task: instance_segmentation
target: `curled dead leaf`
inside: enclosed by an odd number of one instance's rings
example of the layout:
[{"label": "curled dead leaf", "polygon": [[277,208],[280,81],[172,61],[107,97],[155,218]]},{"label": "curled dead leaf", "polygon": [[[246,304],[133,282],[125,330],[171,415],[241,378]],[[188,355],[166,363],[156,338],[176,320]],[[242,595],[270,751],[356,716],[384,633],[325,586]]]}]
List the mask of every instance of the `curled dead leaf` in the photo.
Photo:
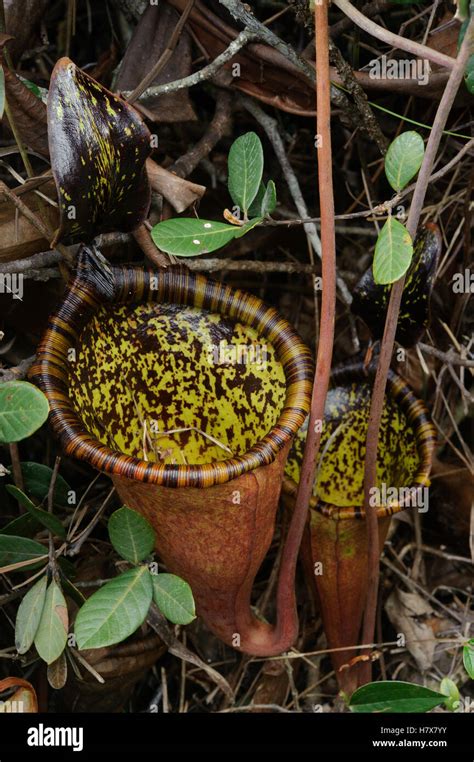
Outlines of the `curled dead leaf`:
[{"label": "curled dead leaf", "polygon": [[[28,147],[44,156],[49,156],[46,111],[46,106],[9,68],[4,66],[6,98],[11,111],[13,120],[23,142]],[[8,125],[8,119],[4,114],[4,120]]]},{"label": "curled dead leaf", "polygon": [[152,189],[164,197],[173,207],[177,213],[181,213],[191,206],[203,196],[206,190],[205,186],[200,185],[179,177],[163,168],[149,158],[146,162],[146,169]]},{"label": "curled dead leaf", "polygon": [[0,33],[0,50],[3,52],[4,47],[9,41],[14,39],[14,36],[9,34],[4,33]]},{"label": "curled dead leaf", "polygon": [[17,687],[16,691],[6,699],[0,701],[0,712],[11,713],[34,713],[38,712],[38,706],[36,693],[34,688],[31,683],[23,679],[16,677],[9,677],[0,681],[0,694],[11,688]]}]

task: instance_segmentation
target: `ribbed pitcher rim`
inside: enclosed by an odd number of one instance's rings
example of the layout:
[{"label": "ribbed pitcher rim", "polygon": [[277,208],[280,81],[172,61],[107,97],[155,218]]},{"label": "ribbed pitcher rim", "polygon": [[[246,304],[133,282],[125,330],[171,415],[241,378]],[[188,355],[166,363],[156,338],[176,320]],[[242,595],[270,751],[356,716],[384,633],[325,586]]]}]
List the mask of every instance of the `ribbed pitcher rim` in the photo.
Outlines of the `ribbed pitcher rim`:
[{"label": "ribbed pitcher rim", "polygon": [[283,367],[286,381],[286,396],[284,406],[276,422],[267,434],[242,455],[211,463],[198,465],[165,464],[143,460],[110,448],[88,432],[74,408],[68,393],[68,354],[77,343],[81,330],[103,305],[103,295],[83,263],[78,270],[58,310],[51,318],[38,348],[37,358],[30,372],[30,378],[45,394],[50,404],[50,423],[66,454],[87,462],[98,470],[112,475],[169,487],[207,487],[227,482],[242,474],[273,462],[277,454],[294,436],[309,412],[314,368],[311,353],[291,325],[275,310],[257,297],[181,267],[172,266],[158,271],[132,265],[111,268],[115,294],[109,300],[111,304],[137,304],[149,301],[193,306],[232,318],[253,328],[272,344]]}]

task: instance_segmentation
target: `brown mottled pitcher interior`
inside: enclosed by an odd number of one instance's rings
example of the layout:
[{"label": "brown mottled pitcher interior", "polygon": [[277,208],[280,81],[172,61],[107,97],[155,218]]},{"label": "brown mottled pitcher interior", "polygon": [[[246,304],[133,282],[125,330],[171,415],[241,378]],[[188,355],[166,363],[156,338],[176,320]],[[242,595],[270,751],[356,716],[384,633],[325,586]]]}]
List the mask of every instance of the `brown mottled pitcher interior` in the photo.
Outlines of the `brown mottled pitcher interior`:
[{"label": "brown mottled pitcher interior", "polygon": [[266,435],[277,421],[285,402],[286,388],[285,372],[269,340],[260,337],[254,328],[221,315],[193,307],[150,302],[101,307],[81,332],[76,350],[76,360],[70,366],[70,398],[86,430],[104,444],[127,455],[151,461],[192,465],[205,464],[243,454]]}]

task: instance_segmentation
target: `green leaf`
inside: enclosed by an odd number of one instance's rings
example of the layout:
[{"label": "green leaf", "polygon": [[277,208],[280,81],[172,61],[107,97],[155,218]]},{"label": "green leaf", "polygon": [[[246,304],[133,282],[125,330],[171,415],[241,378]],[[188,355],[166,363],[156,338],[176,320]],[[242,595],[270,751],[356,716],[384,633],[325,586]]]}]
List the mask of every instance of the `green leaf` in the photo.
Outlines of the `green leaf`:
[{"label": "green leaf", "polygon": [[79,589],[67,578],[63,577],[61,581],[63,589],[65,594],[75,602],[79,608],[83,605],[87,599]]},{"label": "green leaf", "polygon": [[2,65],[0,65],[0,121],[3,117],[5,105],[5,81],[4,70]]},{"label": "green leaf", "polygon": [[34,640],[35,645],[39,655],[48,665],[54,662],[62,653],[67,643],[68,627],[68,614],[66,601],[60,588],[55,581],[52,581],[47,590],[45,598],[43,610],[37,631]]},{"label": "green leaf", "polygon": [[274,181],[270,180],[267,185],[264,196],[262,202],[261,209],[261,213],[262,217],[272,214],[276,207],[277,202],[276,187]]},{"label": "green leaf", "polygon": [[21,503],[33,517],[55,535],[62,538],[66,536],[65,530],[59,519],[55,516],[42,509],[35,506],[32,502],[20,489],[13,485],[6,485],[5,488],[17,501]]},{"label": "green leaf", "polygon": [[62,573],[64,577],[68,577],[72,579],[76,577],[77,571],[75,565],[68,559],[61,556],[58,559],[58,564]]},{"label": "green leaf", "polygon": [[349,706],[352,711],[360,713],[367,712],[374,712],[421,713],[426,712],[443,703],[447,699],[445,695],[421,686],[401,681],[381,681],[364,685],[353,693],[349,702]]},{"label": "green leaf", "polygon": [[[42,501],[48,496],[53,470],[45,465],[33,462],[21,462],[21,468],[25,491]],[[54,491],[53,499],[55,504],[63,507],[68,505],[69,492],[71,488],[61,475],[57,474]]]},{"label": "green leaf", "polygon": [[458,19],[464,22],[469,16],[469,10],[470,0],[455,0],[455,4],[457,5],[457,15],[456,13]]},{"label": "green leaf", "polygon": [[15,643],[18,653],[23,654],[27,652],[33,643],[40,621],[45,601],[47,585],[47,577],[45,574],[25,595],[18,609],[15,627]]},{"label": "green leaf", "polygon": [[145,558],[153,551],[155,539],[155,534],[153,528],[147,520],[135,511],[124,506],[112,514],[108,523],[108,530],[111,542],[117,552],[126,560],[132,563],[137,564]]},{"label": "green leaf", "polygon": [[46,421],[49,411],[48,401],[43,393],[30,383],[22,381],[11,381],[0,385],[0,442],[7,443],[17,442],[31,435]]},{"label": "green leaf", "polygon": [[252,219],[237,229],[236,233],[235,238],[240,238],[251,230],[263,221],[263,217],[258,217],[253,219]]},{"label": "green leaf", "polygon": [[46,88],[41,88],[30,80],[24,77],[17,75],[21,82],[38,98],[42,100],[43,93],[48,91],[44,89]]},{"label": "green leaf", "polygon": [[465,84],[467,89],[470,94],[474,94],[474,53],[468,59],[466,66],[465,79]]},{"label": "green leaf", "polygon": [[[47,550],[44,546],[37,542],[28,538],[10,535],[0,535],[0,568],[28,560],[33,560],[41,556],[47,555]],[[21,568],[21,571],[31,570],[34,565],[27,565]]]},{"label": "green leaf", "polygon": [[153,598],[156,604],[167,619],[175,624],[187,624],[195,619],[195,606],[191,588],[187,582],[176,575],[165,573],[160,573],[156,575],[152,575],[153,589]]},{"label": "green leaf", "polygon": [[176,218],[161,222],[152,228],[151,235],[154,242],[159,249],[176,256],[194,256],[211,252],[222,247],[236,237],[242,227],[234,226],[219,222],[192,218]]},{"label": "green leaf", "polygon": [[444,702],[447,709],[451,711],[455,711],[459,708],[460,704],[460,696],[459,691],[454,681],[446,677],[441,680],[440,686],[440,690],[443,695],[447,697]]},{"label": "green leaf", "polygon": [[262,144],[255,132],[248,132],[235,140],[230,149],[228,159],[228,186],[230,194],[235,204],[239,206],[244,214],[248,213],[251,204],[257,195],[262,178],[264,161]]},{"label": "green leaf", "polygon": [[391,186],[395,191],[399,191],[403,189],[417,173],[422,163],[424,155],[424,144],[422,136],[415,131],[407,131],[396,137],[389,147],[385,159],[385,174]]},{"label": "green leaf", "polygon": [[[468,1],[462,4],[458,4],[458,16],[465,19],[462,24],[459,32],[458,41],[458,51],[461,46],[463,40],[470,20],[467,16],[469,9],[469,3]],[[467,89],[470,94],[474,94],[474,54],[471,54],[468,59],[466,66],[464,81]]]},{"label": "green leaf", "polygon": [[258,192],[248,211],[248,217],[253,218],[258,217],[263,218],[273,212],[276,207],[276,189],[274,181],[270,180],[267,186],[262,182],[259,187]]},{"label": "green leaf", "polygon": [[27,537],[35,534],[41,525],[31,514],[26,513],[14,519],[3,527],[1,531],[3,535],[14,535],[23,537]]},{"label": "green leaf", "polygon": [[147,614],[152,598],[153,587],[150,574],[145,565],[125,572],[106,584],[89,598],[79,612],[75,624],[75,632],[79,649],[90,648],[98,648],[119,643],[132,634],[143,622]]},{"label": "green leaf", "polygon": [[387,284],[395,282],[405,274],[409,267],[413,256],[413,245],[410,234],[404,226],[393,217],[389,217],[379,234],[376,244],[373,265],[373,276],[376,284]]},{"label": "green leaf", "polygon": [[[441,252],[442,242],[441,234],[437,226],[431,224],[427,226],[423,226],[418,230],[413,246],[413,257],[406,276],[396,334],[396,340],[405,347],[414,346],[420,339],[429,322],[429,314],[430,302],[437,266]],[[363,319],[369,327],[374,341],[382,338],[391,289],[391,285],[375,285],[371,264],[352,291],[353,299],[350,310]]]},{"label": "green leaf", "polygon": [[259,186],[257,193],[254,199],[250,205],[247,213],[250,218],[258,216],[261,214],[262,204],[265,195],[266,189],[264,182],[262,181]]},{"label": "green leaf", "polygon": [[470,639],[467,643],[463,648],[463,661],[464,667],[466,671],[470,678],[474,680],[474,639]]}]

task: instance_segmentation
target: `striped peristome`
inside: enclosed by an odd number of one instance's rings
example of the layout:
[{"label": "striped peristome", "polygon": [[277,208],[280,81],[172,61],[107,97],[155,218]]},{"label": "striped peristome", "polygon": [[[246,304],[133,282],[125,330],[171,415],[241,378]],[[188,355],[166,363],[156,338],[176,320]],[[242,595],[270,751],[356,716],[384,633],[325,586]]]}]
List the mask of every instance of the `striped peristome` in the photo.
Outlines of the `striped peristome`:
[{"label": "striped peristome", "polygon": [[[40,344],[31,377],[46,394],[51,408],[50,422],[66,453],[110,474],[169,487],[206,487],[227,482],[242,474],[274,461],[278,453],[289,444],[309,412],[313,372],[311,353],[287,321],[256,297],[176,266],[157,272],[136,266],[113,267],[110,271],[114,286],[111,298],[109,280],[103,277],[99,263],[88,248],[83,247],[77,273]],[[150,419],[158,415],[160,431],[195,426],[213,436],[231,452],[214,445],[205,447],[194,431],[183,432],[184,444],[169,455],[173,443],[168,439],[159,444],[165,452],[164,459],[145,459],[137,425],[144,416]],[[266,364],[207,365],[202,356],[212,342],[227,341],[229,346],[262,343],[267,347]],[[136,415],[137,403],[143,415]]]}]

